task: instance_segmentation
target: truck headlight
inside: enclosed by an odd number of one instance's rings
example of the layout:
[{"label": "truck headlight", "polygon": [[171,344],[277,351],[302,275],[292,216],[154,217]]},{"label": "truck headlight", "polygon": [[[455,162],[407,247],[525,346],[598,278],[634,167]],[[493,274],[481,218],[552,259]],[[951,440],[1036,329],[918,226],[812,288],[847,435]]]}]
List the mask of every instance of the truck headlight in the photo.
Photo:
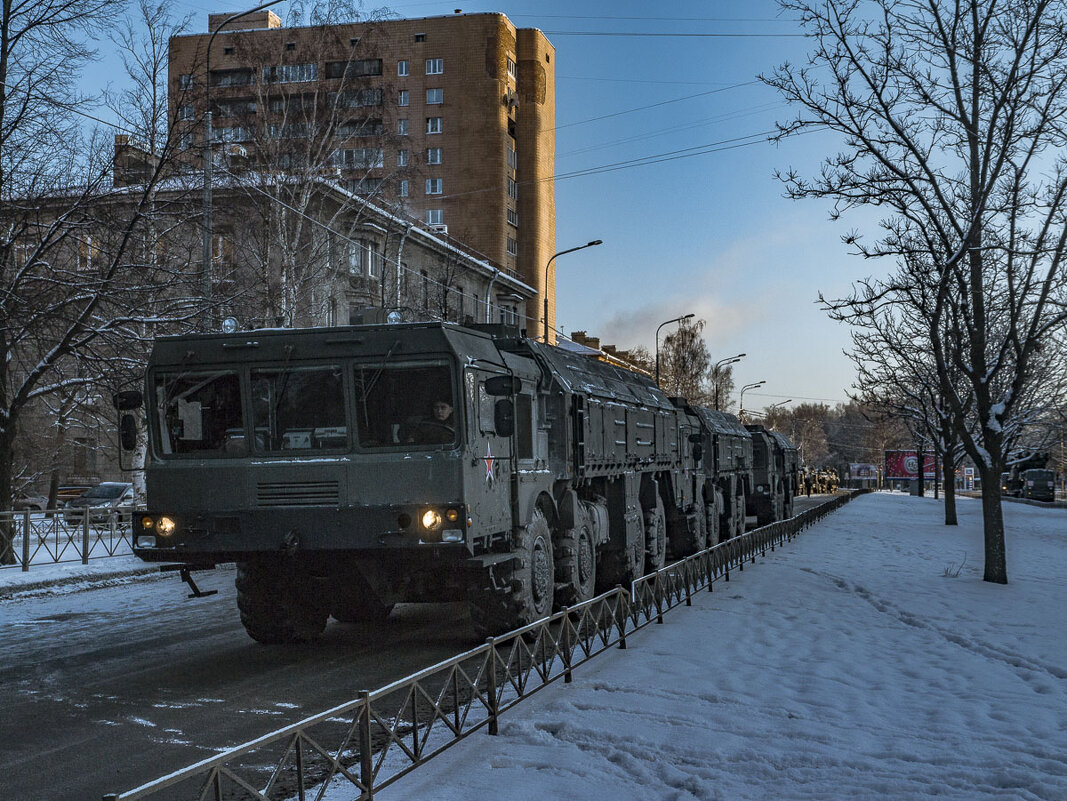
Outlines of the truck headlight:
[{"label": "truck headlight", "polygon": [[163,516],[158,519],[156,529],[160,536],[169,536],[175,532],[177,525],[170,517]]},{"label": "truck headlight", "polygon": [[430,531],[435,530],[441,526],[442,522],[442,516],[436,509],[427,509],[422,516],[422,524],[425,529]]}]

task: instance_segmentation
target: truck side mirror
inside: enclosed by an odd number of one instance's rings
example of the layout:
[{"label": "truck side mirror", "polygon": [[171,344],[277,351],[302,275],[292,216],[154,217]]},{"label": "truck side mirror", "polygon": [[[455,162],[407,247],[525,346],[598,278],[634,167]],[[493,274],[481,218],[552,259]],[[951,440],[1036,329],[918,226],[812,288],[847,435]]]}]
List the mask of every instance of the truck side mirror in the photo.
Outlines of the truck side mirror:
[{"label": "truck side mirror", "polygon": [[126,413],[121,416],[120,423],[120,445],[123,451],[131,451],[136,448],[137,440],[137,424],[134,415]]},{"label": "truck side mirror", "polygon": [[496,435],[504,437],[510,437],[514,433],[515,423],[514,404],[510,399],[504,398],[497,401],[494,408],[494,424]]},{"label": "truck side mirror", "polygon": [[142,392],[136,390],[128,390],[113,394],[113,403],[115,408],[119,411],[130,411],[140,408],[143,402]]},{"label": "truck side mirror", "polygon": [[521,389],[521,379],[507,375],[499,375],[487,379],[484,384],[486,393],[491,396],[507,396],[517,394]]}]

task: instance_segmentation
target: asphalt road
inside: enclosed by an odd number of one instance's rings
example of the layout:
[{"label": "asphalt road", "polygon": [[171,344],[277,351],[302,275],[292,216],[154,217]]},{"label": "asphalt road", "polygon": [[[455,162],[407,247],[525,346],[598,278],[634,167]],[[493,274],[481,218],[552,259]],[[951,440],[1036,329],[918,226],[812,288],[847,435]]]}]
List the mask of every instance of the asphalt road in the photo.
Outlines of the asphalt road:
[{"label": "asphalt road", "polygon": [[463,605],[402,605],[382,624],[342,624],[331,621],[321,641],[312,646],[263,646],[250,641],[238,620],[232,570],[224,570],[196,576],[202,589],[219,589],[219,595],[193,600],[176,576],[154,577],[125,586],[4,602],[0,608],[0,797],[5,801],[95,800],[107,793],[128,790],[225,749],[357,697],[360,689],[374,689],[477,644]]},{"label": "asphalt road", "polygon": [[[46,596],[7,599],[0,607],[0,801],[93,801],[108,793],[126,791],[211,755],[357,697],[361,689],[374,689],[478,644],[462,604],[400,605],[384,623],[341,624],[331,620],[321,641],[309,646],[261,646],[248,638],[238,620],[232,568],[195,575],[202,590],[218,589],[218,595],[193,599],[175,574],[146,577],[126,585]],[[796,499],[796,512],[826,500],[828,495]]]}]

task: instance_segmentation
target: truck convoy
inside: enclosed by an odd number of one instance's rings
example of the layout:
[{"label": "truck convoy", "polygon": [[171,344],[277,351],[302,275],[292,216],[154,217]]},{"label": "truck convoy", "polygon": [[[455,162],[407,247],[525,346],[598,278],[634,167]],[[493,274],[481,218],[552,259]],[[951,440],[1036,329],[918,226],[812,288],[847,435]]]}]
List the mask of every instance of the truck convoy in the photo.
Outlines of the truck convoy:
[{"label": "truck convoy", "polygon": [[123,392],[117,399],[123,449],[135,449],[139,434],[133,412],[143,404],[148,443],[145,470],[147,509],[134,515],[134,551],[142,560],[178,564],[194,588],[188,571],[235,561],[240,618],[252,639],[266,643],[310,641],[320,634],[330,616],[345,622],[385,617],[398,602],[466,600],[475,629],[482,635],[504,633],[662,567],[668,557],[680,557],[744,532],[746,511],[766,523],[789,515],[797,486],[796,450],[784,437],[756,426],[743,427],[735,417],[669,397],[646,375],[525,338],[514,328],[433,322],[183,336],[158,339],[150,358],[143,392]]}]

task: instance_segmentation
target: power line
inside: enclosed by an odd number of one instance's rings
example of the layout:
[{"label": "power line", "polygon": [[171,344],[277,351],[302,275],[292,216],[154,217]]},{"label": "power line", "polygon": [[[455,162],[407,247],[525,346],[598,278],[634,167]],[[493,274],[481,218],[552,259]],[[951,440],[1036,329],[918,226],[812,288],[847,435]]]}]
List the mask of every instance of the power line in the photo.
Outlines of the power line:
[{"label": "power line", "polygon": [[758,81],[748,81],[698,93],[621,111],[587,119],[556,126],[553,130],[559,130],[574,126],[616,117],[636,112],[706,96],[760,83]]}]

